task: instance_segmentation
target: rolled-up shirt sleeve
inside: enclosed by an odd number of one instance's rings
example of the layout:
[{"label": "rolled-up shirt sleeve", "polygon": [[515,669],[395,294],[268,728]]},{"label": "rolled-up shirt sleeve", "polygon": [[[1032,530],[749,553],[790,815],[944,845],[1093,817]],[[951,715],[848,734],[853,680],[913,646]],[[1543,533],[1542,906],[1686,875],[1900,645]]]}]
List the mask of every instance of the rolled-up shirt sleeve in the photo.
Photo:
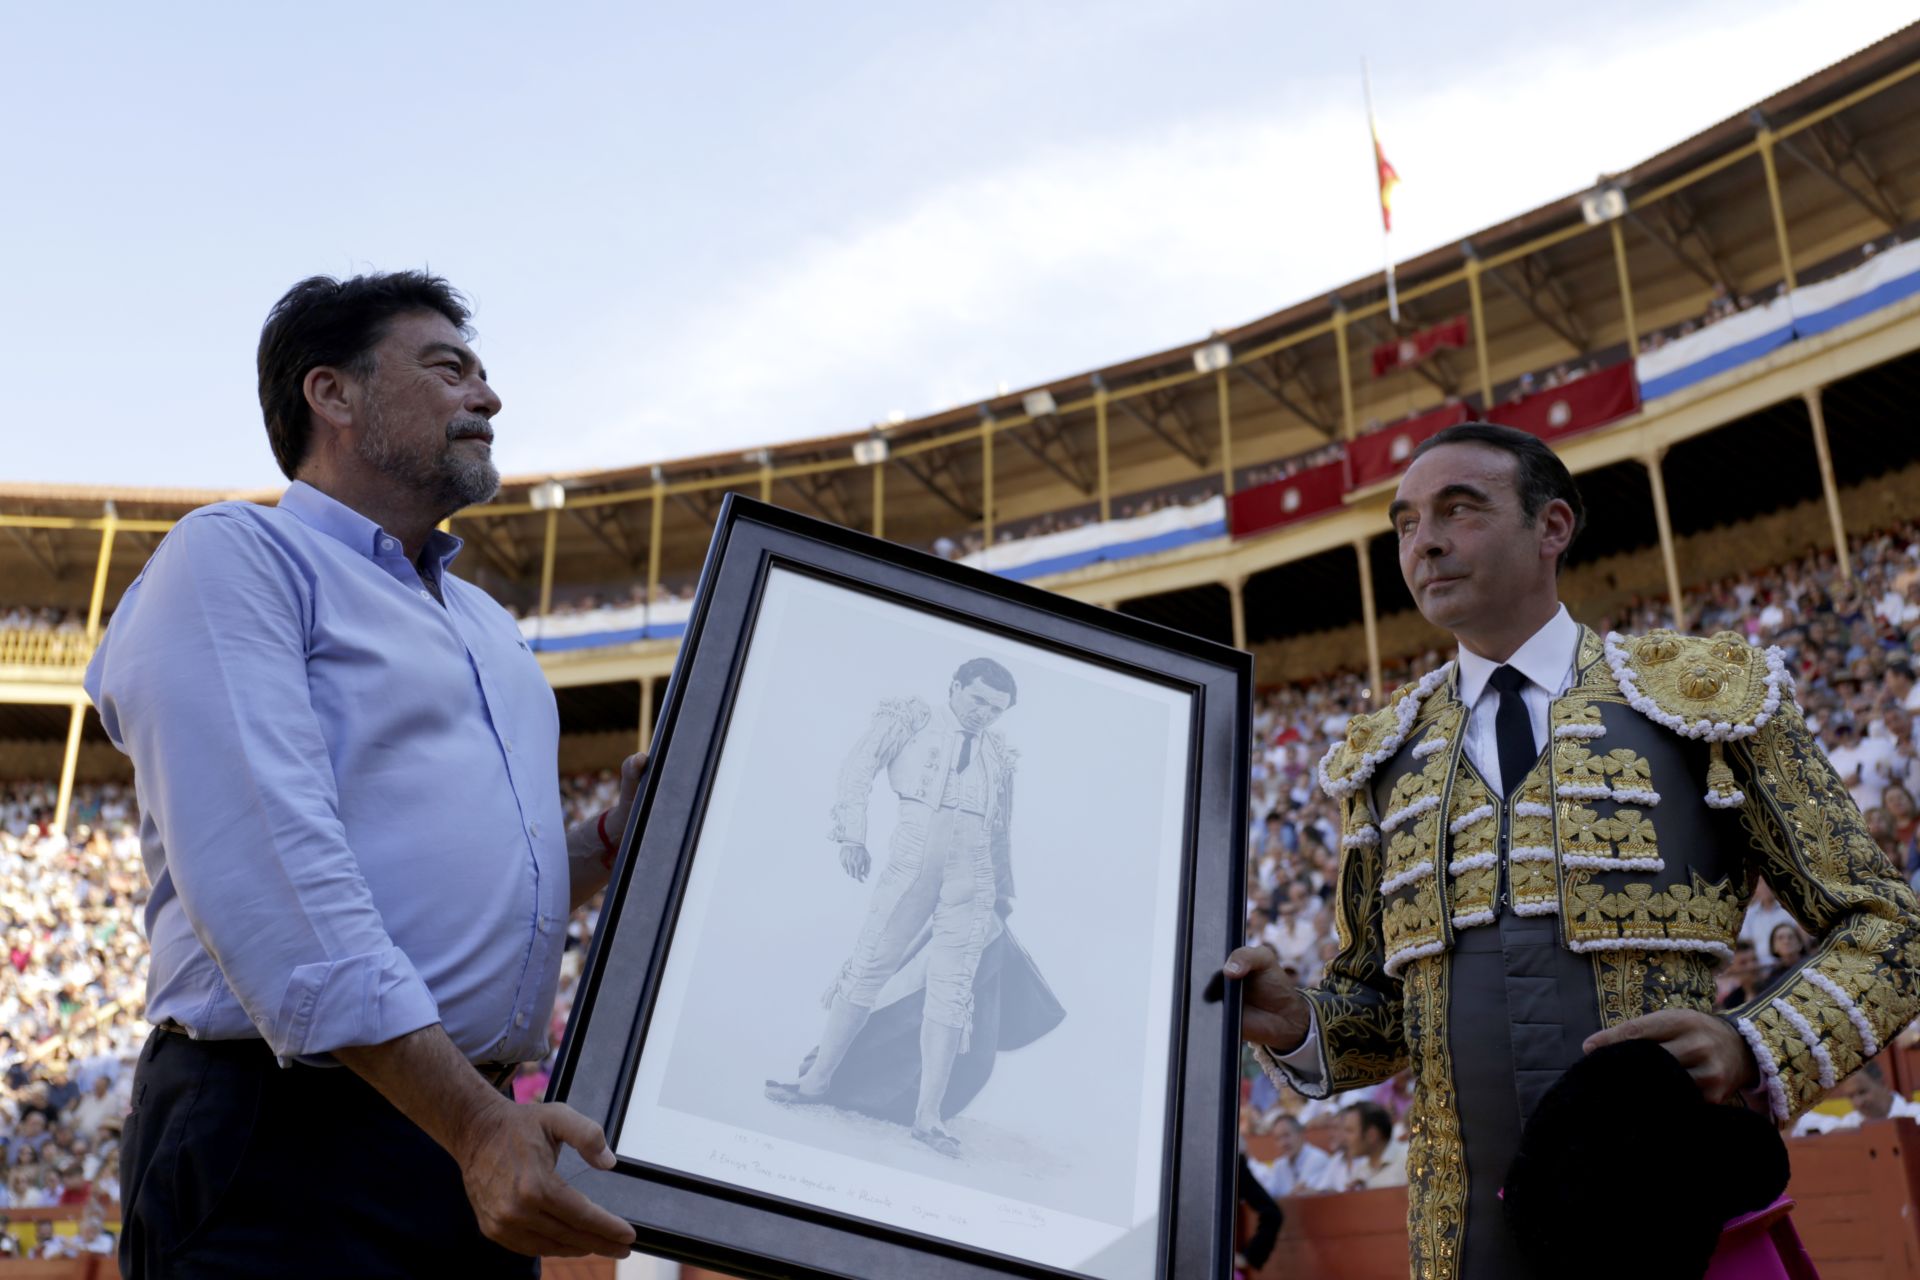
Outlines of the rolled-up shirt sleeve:
[{"label": "rolled-up shirt sleeve", "polygon": [[305,568],[264,530],[215,510],[193,515],[174,528],[129,596],[86,681],[109,736],[138,763],[141,800],[164,848],[164,865],[193,931],[243,1009],[282,1062],[351,1045],[380,1043],[440,1020],[436,1002],[412,963],[388,934],[345,833],[325,733],[308,691],[312,593]]}]

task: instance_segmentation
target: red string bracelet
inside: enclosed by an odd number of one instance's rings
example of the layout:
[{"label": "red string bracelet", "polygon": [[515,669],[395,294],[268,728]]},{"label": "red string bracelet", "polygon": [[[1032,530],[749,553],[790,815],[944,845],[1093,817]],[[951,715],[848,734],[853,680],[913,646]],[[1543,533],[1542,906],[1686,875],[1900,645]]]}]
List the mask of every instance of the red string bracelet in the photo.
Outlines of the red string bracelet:
[{"label": "red string bracelet", "polygon": [[610,807],[600,815],[597,824],[597,832],[602,845],[601,864],[610,870],[618,851],[616,845],[608,835],[605,823],[612,812]]}]

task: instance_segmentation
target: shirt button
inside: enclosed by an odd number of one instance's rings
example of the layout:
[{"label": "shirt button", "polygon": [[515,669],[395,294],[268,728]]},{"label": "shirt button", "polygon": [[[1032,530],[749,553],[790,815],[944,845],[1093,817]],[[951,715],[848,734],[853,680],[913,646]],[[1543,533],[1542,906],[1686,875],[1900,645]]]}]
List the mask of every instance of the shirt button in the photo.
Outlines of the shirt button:
[{"label": "shirt button", "polygon": [[543,916],[537,920],[537,928],[540,933],[544,935],[549,933],[551,929],[551,922],[547,917]]},{"label": "shirt button", "polygon": [[424,599],[431,601],[433,598],[431,591],[422,587],[419,592],[420,596]]},{"label": "shirt button", "polygon": [[514,1025],[518,1028],[524,1028],[526,1025],[526,1015],[523,1013],[516,1013],[514,1020]]},{"label": "shirt button", "polygon": [[510,739],[503,739],[503,747],[507,753],[511,754],[514,748]]},{"label": "shirt button", "polygon": [[528,829],[529,835],[535,838],[539,837],[540,831],[538,823],[530,823]]}]

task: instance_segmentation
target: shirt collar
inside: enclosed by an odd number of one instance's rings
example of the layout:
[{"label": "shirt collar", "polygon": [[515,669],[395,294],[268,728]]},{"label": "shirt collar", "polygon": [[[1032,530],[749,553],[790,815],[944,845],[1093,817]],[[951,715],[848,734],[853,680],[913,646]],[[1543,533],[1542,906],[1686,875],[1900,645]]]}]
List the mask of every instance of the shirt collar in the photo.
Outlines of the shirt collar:
[{"label": "shirt collar", "polygon": [[1483,693],[1492,673],[1502,665],[1512,666],[1533,683],[1555,696],[1562,692],[1576,653],[1580,630],[1562,603],[1553,616],[1503,664],[1476,654],[1463,645],[1459,648],[1459,695],[1462,705],[1471,708]]},{"label": "shirt collar", "polygon": [[[294,480],[279,499],[279,507],[317,532],[333,538],[356,552],[376,561],[403,553],[400,543],[368,517],[303,481]],[[437,528],[430,533],[425,547],[424,562],[437,568],[436,577],[445,572],[464,545],[463,540]]]}]

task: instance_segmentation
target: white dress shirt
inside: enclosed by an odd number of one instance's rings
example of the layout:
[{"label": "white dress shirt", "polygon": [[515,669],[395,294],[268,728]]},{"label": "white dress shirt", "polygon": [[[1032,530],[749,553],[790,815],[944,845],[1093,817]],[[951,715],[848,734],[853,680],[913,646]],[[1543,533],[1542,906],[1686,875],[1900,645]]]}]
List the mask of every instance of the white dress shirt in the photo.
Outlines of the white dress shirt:
[{"label": "white dress shirt", "polygon": [[[1470,708],[1463,751],[1496,796],[1507,794],[1500,772],[1495,724],[1500,694],[1489,685],[1491,674],[1502,665],[1515,667],[1529,682],[1519,695],[1528,710],[1536,752],[1547,740],[1550,704],[1571,685],[1577,658],[1580,629],[1563,606],[1503,664],[1474,653],[1462,645],[1458,652],[1457,691],[1460,702]],[[1320,1077],[1317,1043],[1317,1017],[1311,1017],[1306,1039],[1293,1052],[1273,1056],[1305,1081],[1316,1084]]]},{"label": "white dress shirt", "polygon": [[1457,686],[1461,703],[1471,708],[1466,731],[1465,754],[1496,796],[1507,794],[1506,780],[1501,777],[1495,724],[1500,694],[1489,685],[1492,673],[1502,665],[1512,666],[1529,680],[1520,695],[1528,711],[1536,752],[1545,744],[1551,702],[1569,687],[1574,674],[1580,631],[1563,604],[1552,617],[1503,664],[1473,653],[1463,645],[1459,651]]}]

